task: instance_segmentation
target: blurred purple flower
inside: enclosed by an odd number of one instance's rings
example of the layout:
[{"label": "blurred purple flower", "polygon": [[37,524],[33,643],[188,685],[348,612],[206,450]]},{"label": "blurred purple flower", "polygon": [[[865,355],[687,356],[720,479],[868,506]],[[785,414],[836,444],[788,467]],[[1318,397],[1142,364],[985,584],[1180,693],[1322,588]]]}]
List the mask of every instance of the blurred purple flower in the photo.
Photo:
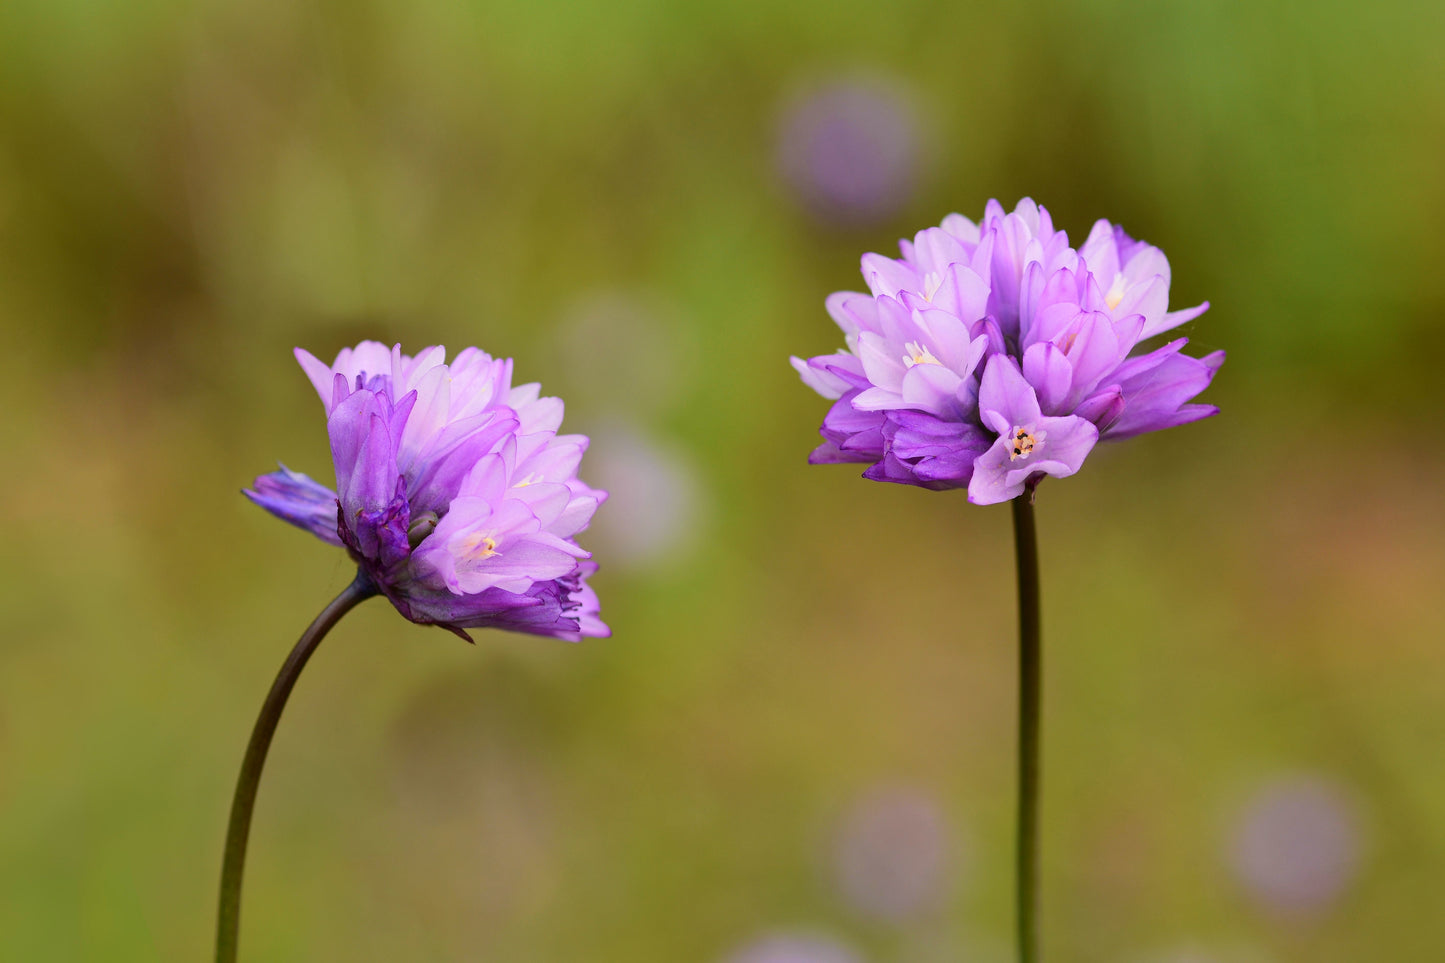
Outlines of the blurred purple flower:
[{"label": "blurred purple flower", "polygon": [[1283,777],[1262,788],[1247,804],[1235,825],[1229,851],[1230,864],[1239,882],[1255,900],[1271,910],[1289,914],[1307,914],[1326,910],[1355,878],[1360,859],[1361,835],[1357,814],[1346,793],[1334,783],[1316,776]]},{"label": "blurred purple flower", "polygon": [[844,818],[835,841],[835,880],[845,899],[860,913],[879,919],[897,922],[937,907],[946,893],[946,880],[952,875],[948,866],[951,844],[944,818],[934,800],[919,791],[902,788],[884,788],[869,793],[858,800]]},{"label": "blurred purple flower", "polygon": [[343,545],[374,585],[412,622],[441,625],[467,638],[466,628],[502,628],[572,640],[609,633],[598,617],[597,598],[584,580],[597,568],[574,540],[606,495],[583,484],[575,474],[589,440],[583,435],[557,435],[564,409],[560,399],[539,397],[538,384],[511,387],[512,363],[468,347],[447,366],[443,347],[427,347],[414,358],[372,341],[342,350],[330,367],[300,348],[295,355],[325,403],[338,491],[286,469],[258,478],[246,495],[266,510],[332,544]]},{"label": "blurred purple flower", "polygon": [[1180,353],[1188,339],[1179,338],[1150,351],[1140,344],[1201,314],[1209,305],[1167,312],[1170,268],[1162,252],[1101,219],[1078,252],[1053,225],[1047,211],[1025,198],[1011,214],[991,200],[979,225],[955,213],[901,245],[901,260],[866,253],[861,266],[870,293],[840,292],[828,297],[827,310],[845,334],[847,350],[791,362],[808,385],[835,402],[822,423],[823,444],[809,457],[813,463],[868,463],[864,477],[934,489],[967,488],[970,501],[984,505],[1013,499],[1046,475],[1062,477],[1076,473],[1096,443],[1179,425],[1218,413],[1214,406],[1188,403],[1208,385],[1225,358],[1222,351],[1197,359]]},{"label": "blurred purple flower", "polygon": [[819,217],[830,221],[873,222],[894,214],[912,193],[918,162],[918,127],[911,102],[902,90],[886,82],[850,80],[835,82],[796,99],[784,111],[780,125],[778,161],[783,176],[805,204]]},{"label": "blurred purple flower", "polygon": [[861,957],[845,946],[827,937],[803,934],[785,934],[769,935],[761,938],[726,958],[726,963],[861,963]]},{"label": "blurred purple flower", "polygon": [[589,470],[595,480],[609,491],[609,509],[591,534],[596,545],[605,552],[611,564],[637,567],[676,559],[688,549],[702,525],[704,493],[692,465],[682,453],[663,446],[635,428],[616,424],[599,429],[595,434],[601,443]]}]

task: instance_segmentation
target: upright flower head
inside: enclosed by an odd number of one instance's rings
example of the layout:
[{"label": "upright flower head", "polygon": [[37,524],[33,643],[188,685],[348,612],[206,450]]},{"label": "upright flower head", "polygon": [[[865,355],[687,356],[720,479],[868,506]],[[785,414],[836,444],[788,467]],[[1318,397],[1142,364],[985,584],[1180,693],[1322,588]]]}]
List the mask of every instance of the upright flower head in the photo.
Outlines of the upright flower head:
[{"label": "upright flower head", "polygon": [[467,638],[466,628],[502,628],[572,640],[610,634],[598,617],[598,600],[585,580],[597,567],[575,541],[607,494],[584,485],[575,474],[589,441],[585,436],[556,434],[564,414],[561,399],[540,397],[537,383],[511,387],[512,363],[468,347],[446,365],[444,347],[428,347],[413,358],[375,342],[342,350],[330,367],[299,347],[296,356],[324,403],[336,476],[336,492],[287,468],[258,478],[245,494],[261,507],[335,545],[344,546],[370,580],[410,621],[443,626]]},{"label": "upright flower head", "polygon": [[867,462],[865,477],[934,489],[967,488],[969,500],[982,505],[1013,499],[1047,475],[1062,477],[1076,473],[1098,440],[1120,439],[1217,414],[1214,406],[1188,403],[1207,386],[1225,358],[1222,351],[1197,359],[1181,353],[1187,339],[1179,338],[1147,350],[1142,343],[1201,314],[1209,305],[1168,312],[1170,268],[1162,252],[1101,219],[1077,251],[1053,225],[1047,211],[1026,198],[1010,213],[991,200],[980,224],[956,214],[901,244],[901,259],[865,254],[861,266],[869,293],[839,292],[827,299],[827,309],[846,336],[846,351],[792,361],[804,381],[834,403],[821,425],[824,442],[809,458],[814,463]]}]

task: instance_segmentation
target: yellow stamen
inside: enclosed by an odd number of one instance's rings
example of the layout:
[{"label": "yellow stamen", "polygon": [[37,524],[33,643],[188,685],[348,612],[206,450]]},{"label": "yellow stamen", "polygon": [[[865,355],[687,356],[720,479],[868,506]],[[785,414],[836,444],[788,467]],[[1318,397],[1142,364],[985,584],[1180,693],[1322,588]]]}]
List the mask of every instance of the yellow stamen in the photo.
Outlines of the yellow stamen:
[{"label": "yellow stamen", "polygon": [[933,364],[937,365],[942,363],[929,351],[918,342],[910,342],[905,345],[906,354],[902,360],[906,367],[910,368],[919,364]]},{"label": "yellow stamen", "polygon": [[1033,452],[1036,444],[1036,436],[1030,431],[1021,427],[1015,427],[1011,434],[1011,444],[1009,460],[1013,461],[1021,457],[1026,457]]},{"label": "yellow stamen", "polygon": [[463,539],[460,547],[462,556],[478,560],[482,560],[499,554],[496,550],[497,540],[491,536],[480,534],[474,534]]}]

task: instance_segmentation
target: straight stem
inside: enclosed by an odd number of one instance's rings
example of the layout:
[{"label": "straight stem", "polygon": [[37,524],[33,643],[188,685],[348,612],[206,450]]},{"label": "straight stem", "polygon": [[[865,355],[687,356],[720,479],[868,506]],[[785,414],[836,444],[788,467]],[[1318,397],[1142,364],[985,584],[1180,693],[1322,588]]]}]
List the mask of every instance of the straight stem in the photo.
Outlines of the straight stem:
[{"label": "straight stem", "polygon": [[1041,677],[1041,631],[1038,562],[1034,514],[1034,492],[1032,486],[1012,501],[1016,551],[1020,636],[1019,659],[1018,782],[1016,855],[1016,928],[1019,963],[1036,963],[1038,949],[1038,826]]}]

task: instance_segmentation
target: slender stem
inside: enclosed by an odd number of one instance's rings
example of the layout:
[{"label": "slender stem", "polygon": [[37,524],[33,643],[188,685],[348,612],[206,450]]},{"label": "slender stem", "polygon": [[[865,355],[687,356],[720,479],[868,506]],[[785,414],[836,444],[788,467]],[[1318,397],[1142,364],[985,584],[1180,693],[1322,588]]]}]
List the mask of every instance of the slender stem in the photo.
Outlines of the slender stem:
[{"label": "slender stem", "polygon": [[1012,502],[1015,537],[1019,602],[1020,647],[1019,652],[1018,793],[1016,856],[1017,947],[1019,963],[1035,963],[1037,956],[1038,917],[1037,911],[1039,762],[1041,681],[1041,633],[1038,564],[1033,506],[1034,492],[1032,486]]},{"label": "slender stem", "polygon": [[301,636],[280,670],[264,702],[252,732],[243,760],[233,799],[225,847],[220,891],[216,956],[217,963],[234,963],[237,956],[241,888],[249,829],[259,782],[268,749],[287,700],[304,666],[327,633],[344,615],[361,602],[378,592],[366,574],[358,572],[357,578],[321,612]]}]

